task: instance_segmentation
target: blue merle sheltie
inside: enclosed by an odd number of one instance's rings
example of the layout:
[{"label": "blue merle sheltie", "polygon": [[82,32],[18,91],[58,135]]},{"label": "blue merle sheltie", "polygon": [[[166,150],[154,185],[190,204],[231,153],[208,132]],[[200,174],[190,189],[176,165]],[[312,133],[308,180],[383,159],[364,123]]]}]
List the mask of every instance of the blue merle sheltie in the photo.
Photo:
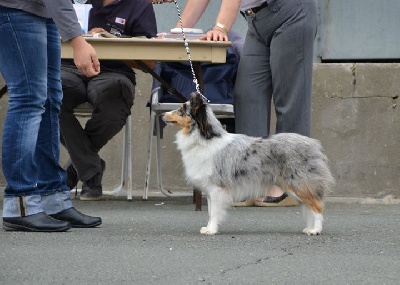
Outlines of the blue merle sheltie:
[{"label": "blue merle sheltie", "polygon": [[274,185],[278,185],[292,196],[301,202],[306,220],[306,228],[302,231],[308,235],[317,235],[321,233],[323,220],[323,198],[333,185],[334,180],[328,165],[328,160],[318,140],[292,133],[281,133],[265,138],[250,137],[245,135],[228,133],[223,127],[201,95],[195,92],[190,95],[190,100],[182,105],[179,109],[165,113],[163,119],[166,123],[175,125],[181,128],[176,137],[176,144],[181,153],[186,176],[188,183],[205,193],[207,198],[209,220],[207,226],[201,228],[200,234],[213,235],[218,232],[218,228],[233,200],[243,200],[247,198],[255,198],[263,196],[268,188]]}]

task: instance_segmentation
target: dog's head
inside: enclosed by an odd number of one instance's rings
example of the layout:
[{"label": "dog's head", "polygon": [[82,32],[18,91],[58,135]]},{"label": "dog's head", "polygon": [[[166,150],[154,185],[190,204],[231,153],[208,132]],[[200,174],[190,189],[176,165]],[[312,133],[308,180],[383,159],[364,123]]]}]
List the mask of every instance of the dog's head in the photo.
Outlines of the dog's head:
[{"label": "dog's head", "polygon": [[207,105],[200,93],[195,92],[191,93],[189,101],[183,103],[179,109],[168,112],[163,115],[163,120],[168,124],[172,124],[181,128],[183,133],[187,135],[191,133],[196,130],[198,130],[201,136],[206,139],[210,139],[216,136],[220,136],[221,135],[214,130],[216,129],[211,122],[217,121],[211,109],[209,109]]}]

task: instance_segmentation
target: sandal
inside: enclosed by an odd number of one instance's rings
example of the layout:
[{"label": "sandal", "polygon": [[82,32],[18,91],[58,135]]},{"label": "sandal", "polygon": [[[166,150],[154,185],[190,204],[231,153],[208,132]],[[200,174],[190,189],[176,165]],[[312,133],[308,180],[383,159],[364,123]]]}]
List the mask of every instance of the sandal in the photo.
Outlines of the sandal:
[{"label": "sandal", "polygon": [[275,197],[267,196],[262,198],[264,199],[254,201],[254,205],[256,206],[263,207],[277,207],[294,206],[298,206],[299,204],[300,203],[289,196],[285,193],[279,197]]},{"label": "sandal", "polygon": [[239,201],[234,201],[232,204],[233,207],[247,207],[254,206],[255,201],[252,199],[245,199],[247,200]]}]

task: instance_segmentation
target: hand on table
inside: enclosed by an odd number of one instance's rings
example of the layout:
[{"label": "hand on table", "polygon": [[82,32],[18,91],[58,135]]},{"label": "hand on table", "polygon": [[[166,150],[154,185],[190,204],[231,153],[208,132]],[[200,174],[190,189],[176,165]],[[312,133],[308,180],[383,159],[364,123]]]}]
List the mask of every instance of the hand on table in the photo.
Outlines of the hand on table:
[{"label": "hand on table", "polygon": [[200,38],[200,40],[217,41],[228,41],[228,37],[226,33],[225,34],[222,30],[215,28],[212,30],[208,31],[205,35]]},{"label": "hand on table", "polygon": [[88,30],[88,34],[93,34],[105,32],[106,31],[102,28],[92,28],[89,32]]},{"label": "hand on table", "polygon": [[97,76],[100,72],[100,64],[95,50],[81,35],[72,39],[70,43],[73,48],[73,54],[74,62],[77,67],[85,76],[90,77]]}]

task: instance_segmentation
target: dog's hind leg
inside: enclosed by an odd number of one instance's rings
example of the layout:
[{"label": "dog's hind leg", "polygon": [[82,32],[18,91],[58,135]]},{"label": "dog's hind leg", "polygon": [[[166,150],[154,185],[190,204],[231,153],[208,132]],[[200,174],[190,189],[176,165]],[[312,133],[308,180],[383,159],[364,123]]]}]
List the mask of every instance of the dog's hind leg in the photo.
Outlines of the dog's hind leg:
[{"label": "dog's hind leg", "polygon": [[316,235],[320,234],[322,230],[323,216],[322,214],[323,210],[323,206],[322,201],[316,198],[309,195],[307,195],[304,197],[299,196],[299,197],[303,202],[306,205],[303,205],[304,212],[306,219],[306,227],[303,231],[305,234],[310,235]]},{"label": "dog's hind leg", "polygon": [[303,229],[303,232],[308,235],[318,235],[321,233],[322,229],[323,218],[322,214],[311,210],[308,206],[304,205],[302,205],[304,214],[306,219],[306,228]]},{"label": "dog's hind leg", "polygon": [[302,204],[301,206],[304,219],[306,220],[306,228],[302,231],[305,232],[306,230],[307,229],[312,229],[314,226],[314,217],[313,213],[306,205]]},{"label": "dog's hind leg", "polygon": [[323,204],[320,198],[307,188],[300,189],[296,189],[289,185],[285,185],[286,189],[294,193],[305,205],[302,205],[303,211],[306,221],[306,228],[304,228],[303,232],[308,235],[318,235],[322,232],[323,214],[322,216],[323,210]]},{"label": "dog's hind leg", "polygon": [[232,198],[228,190],[218,187],[213,188],[209,190],[207,195],[208,211],[209,220],[207,226],[201,228],[200,233],[206,235],[213,235],[218,232],[218,228],[223,219],[225,218],[227,210],[232,202]]}]

